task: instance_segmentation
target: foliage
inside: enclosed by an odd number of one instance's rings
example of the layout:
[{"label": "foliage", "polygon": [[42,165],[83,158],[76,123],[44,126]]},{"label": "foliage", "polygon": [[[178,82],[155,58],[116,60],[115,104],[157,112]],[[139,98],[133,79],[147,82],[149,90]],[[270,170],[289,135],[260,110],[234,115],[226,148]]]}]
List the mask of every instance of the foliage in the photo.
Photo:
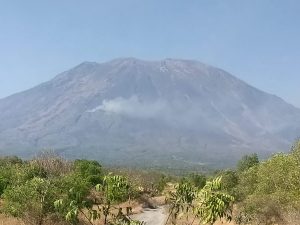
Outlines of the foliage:
[{"label": "foliage", "polygon": [[156,191],[155,195],[156,194],[161,194],[165,188],[167,183],[170,179],[170,178],[163,174],[162,174],[156,183],[153,184],[153,186]]},{"label": "foliage", "polygon": [[171,192],[170,195],[169,199],[170,203],[170,214],[168,220],[172,215],[172,219],[173,223],[175,222],[177,218],[181,217],[184,213],[188,215],[190,211],[194,210],[194,201],[196,200],[197,192],[197,188],[189,182],[182,181],[182,182],[175,186],[175,192]]},{"label": "foliage", "polygon": [[136,193],[137,195],[140,194],[146,194],[150,196],[153,196],[161,194],[165,188],[167,183],[173,179],[172,177],[160,172],[154,171],[149,170],[149,171],[144,170],[126,169],[122,168],[121,170],[115,170],[114,173],[123,176],[127,177],[128,181],[134,186],[138,187],[140,193]]},{"label": "foliage", "polygon": [[[46,176],[45,172],[37,166],[30,163],[13,163],[9,162],[9,163],[2,164],[0,167],[0,186],[2,187],[2,191],[3,193],[4,189],[10,186],[17,186],[23,184],[27,181],[32,179],[36,177],[43,178],[47,177]],[[0,194],[1,196],[1,192],[0,190]]]},{"label": "foliage", "polygon": [[9,182],[6,178],[0,177],[0,197],[2,195],[4,191],[7,187]]},{"label": "foliage", "polygon": [[[74,163],[73,171],[67,174],[62,177],[55,179],[55,183],[61,192],[61,193],[57,198],[54,205],[58,212],[69,222],[73,224],[79,223],[79,214],[81,214],[89,221],[97,219],[97,214],[93,211],[92,207],[94,203],[89,197],[92,189],[96,181],[102,181],[102,174],[103,174],[101,165],[97,161],[80,160],[76,160]],[[87,209],[87,212],[83,211]]]},{"label": "foliage", "polygon": [[299,159],[300,145],[298,141],[292,149],[291,153],[287,154],[282,153],[276,154],[266,161],[250,167],[239,174],[239,182],[236,188],[239,198],[238,206],[239,212],[236,218],[239,224],[256,223],[262,223],[267,224],[280,223],[287,224],[286,215],[293,212],[299,212],[300,208],[300,163]]},{"label": "foliage", "polygon": [[[7,157],[0,159],[0,182],[1,212],[14,217],[21,219],[25,224],[40,225],[47,223],[55,224],[56,222],[65,220],[69,223],[74,224],[80,223],[83,219],[91,224],[102,216],[106,222],[117,224],[135,225],[142,224],[141,222],[132,220],[128,216],[131,211],[130,207],[126,207],[126,212],[123,212],[122,208],[116,208],[116,204],[129,200],[134,196],[136,196],[137,190],[136,186],[131,184],[124,176],[109,174],[105,176],[101,165],[97,161],[77,160],[72,163],[66,161],[56,155],[47,152],[42,154],[30,161],[23,161],[16,158]],[[163,188],[166,181],[165,177],[161,177],[158,183],[158,188]]]},{"label": "foliage", "polygon": [[16,156],[8,156],[4,157],[0,157],[0,167],[9,165],[22,164],[23,161],[21,159]]},{"label": "foliage", "polygon": [[53,202],[54,188],[49,181],[41,178],[34,178],[29,180],[22,184],[16,186],[12,186],[8,188],[4,191],[3,198],[3,211],[8,214],[22,219],[26,224],[41,225],[43,224],[47,216],[54,212]]},{"label": "foliage", "polygon": [[195,186],[198,188],[203,188],[205,186],[206,182],[206,180],[207,180],[205,175],[201,174],[192,173],[192,175],[191,173],[188,177],[188,180],[192,182],[194,185]]},{"label": "foliage", "polygon": [[170,214],[168,220],[172,215],[172,223],[176,224],[176,219],[183,215],[187,215],[191,212],[205,224],[208,223],[213,224],[218,219],[224,218],[231,221],[232,205],[234,198],[230,195],[223,192],[221,182],[221,177],[218,177],[211,181],[207,181],[204,187],[201,189],[198,188],[190,182],[185,182],[181,183],[175,187],[175,192],[170,194]]},{"label": "foliage", "polygon": [[75,173],[71,173],[61,178],[54,180],[56,187],[60,190],[60,194],[56,196],[56,199],[53,199],[54,205],[56,209],[62,217],[73,224],[77,224],[79,221],[78,216],[81,211],[85,215],[82,210],[86,208],[92,208],[92,201],[88,197],[90,193],[91,185],[88,181],[79,175]]},{"label": "foliage", "polygon": [[[174,179],[159,172],[149,171],[122,170],[114,173],[105,174],[104,169],[97,161],[77,160],[73,162],[68,162],[55,155],[49,154],[43,154],[30,161],[23,161],[16,157],[8,157],[0,158],[0,184],[1,212],[19,218],[27,224],[41,225],[45,223],[54,224],[53,218],[66,221],[70,224],[78,224],[84,221],[94,225],[102,219],[106,224],[123,225],[130,225],[143,224],[142,222],[130,220],[131,207],[119,208],[119,203],[128,201],[130,206],[131,199],[143,196],[147,197],[164,193],[167,182]],[[181,179],[174,189],[171,184],[168,188],[171,192],[168,200],[170,204],[170,214],[168,219],[175,223],[185,215],[187,221],[194,218],[204,223],[212,224],[221,218],[231,219],[233,199],[234,195],[236,205],[235,222],[239,224],[287,224],[290,220],[286,215],[297,215],[300,211],[300,142],[296,142],[289,154],[279,153],[265,161],[259,162],[256,154],[245,156],[239,161],[236,171],[232,170],[218,171],[214,180],[201,174],[192,174]]]},{"label": "foliage", "polygon": [[123,201],[127,199],[129,195],[129,191],[130,187],[125,177],[116,175],[108,174],[110,175],[105,176],[102,184],[97,184],[96,186],[96,190],[102,194],[104,198],[104,201],[108,203],[115,203]]},{"label": "foliage", "polygon": [[238,201],[242,201],[248,196],[254,193],[256,189],[258,180],[257,176],[258,166],[254,166],[245,171],[240,174],[239,175],[239,180],[236,189],[233,189],[233,191],[236,191],[236,197]]},{"label": "foliage", "polygon": [[247,170],[252,167],[258,164],[259,162],[258,156],[255,152],[254,154],[248,155],[243,156],[242,159],[238,162],[237,166],[237,170],[238,172],[242,172]]},{"label": "foliage", "polygon": [[47,177],[51,178],[52,177],[57,177],[62,176],[69,173],[71,170],[71,163],[68,162],[54,152],[50,151],[44,151],[46,152],[42,152],[36,157],[30,163],[41,169],[46,173]]},{"label": "foliage", "polygon": [[232,204],[234,199],[231,195],[227,194],[222,191],[222,186],[221,181],[222,177],[218,177],[213,180],[207,183],[204,187],[199,193],[200,200],[196,209],[198,218],[199,217],[202,219],[203,223],[208,223],[213,224],[219,219],[224,218],[229,221],[233,218],[231,217],[232,211]]},{"label": "foliage", "polygon": [[[60,214],[65,216],[65,220],[71,223],[72,224],[78,224],[79,222],[79,213],[80,213],[85,216],[88,220],[89,221],[98,219],[98,215],[94,213],[93,208],[92,210],[93,203],[92,201],[83,196],[82,196],[81,192],[76,192],[76,190],[72,188],[68,192],[67,196],[63,199],[56,200],[54,203],[55,208]],[[84,211],[86,208],[88,212],[88,214],[87,215]]]},{"label": "foliage", "polygon": [[102,166],[97,161],[81,160],[75,160],[74,164],[74,168],[75,172],[76,173],[80,176],[85,179],[93,185],[93,186],[102,182],[103,175]]},{"label": "foliage", "polygon": [[[79,214],[83,215],[88,222],[92,225],[98,219],[102,217],[104,218],[104,224],[124,224],[128,225],[141,224],[140,222],[131,220],[128,215],[131,211],[130,207],[126,207],[126,214],[123,213],[122,208],[117,208],[119,213],[115,214],[114,212],[115,208],[114,204],[124,201],[129,200],[132,187],[129,184],[126,178],[121,176],[109,174],[104,177],[102,183],[95,186],[95,190],[98,194],[94,196],[94,199],[89,198],[87,195],[74,188],[70,189],[69,194],[66,199],[60,199],[55,201],[54,206],[61,214],[65,215],[65,220],[73,224],[77,224],[79,221]],[[96,210],[93,206],[97,207]]]},{"label": "foliage", "polygon": [[[3,191],[3,206],[1,210],[7,214],[21,219],[29,224],[41,224],[46,220],[52,220],[48,217],[58,214],[53,204],[55,200],[60,199],[64,200],[65,205],[62,209],[61,213],[70,211],[70,205],[74,204],[74,201],[85,200],[89,194],[92,186],[87,173],[83,174],[77,171],[71,170],[70,164],[61,158],[47,155],[42,155],[31,161],[26,161],[22,162],[14,160],[15,161],[5,159],[5,163],[1,163],[0,178],[0,195]],[[85,208],[86,206],[86,202],[81,202]],[[59,172],[59,168],[62,168],[63,172]],[[102,168],[99,164],[96,166]]]},{"label": "foliage", "polygon": [[236,189],[236,185],[237,187],[239,181],[237,172],[232,170],[223,170],[225,171],[220,171],[217,175],[217,176],[222,177],[222,188],[231,195],[234,195],[232,196],[237,197]]}]

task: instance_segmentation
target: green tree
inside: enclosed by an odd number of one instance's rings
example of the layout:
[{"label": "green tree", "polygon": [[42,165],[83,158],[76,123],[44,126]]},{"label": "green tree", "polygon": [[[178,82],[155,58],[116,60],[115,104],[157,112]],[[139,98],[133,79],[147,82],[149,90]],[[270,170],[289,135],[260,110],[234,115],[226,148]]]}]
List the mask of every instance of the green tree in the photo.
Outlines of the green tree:
[{"label": "green tree", "polygon": [[84,179],[85,179],[93,185],[93,186],[102,182],[103,177],[103,173],[102,166],[97,161],[83,160],[75,160],[74,165],[75,174],[76,173],[79,175]]},{"label": "green tree", "polygon": [[4,191],[3,198],[3,211],[7,214],[21,219],[25,224],[40,225],[44,224],[45,220],[50,214],[54,213],[54,209],[53,202],[55,198],[54,192],[54,188],[49,181],[41,178],[34,178],[29,180],[22,184],[16,186],[12,186],[8,188]]},{"label": "green tree", "polygon": [[[132,221],[127,215],[130,211],[130,207],[126,208],[126,213],[122,212],[122,208],[117,208],[113,205],[130,199],[131,187],[125,177],[109,174],[103,178],[102,183],[96,185],[95,190],[97,192],[93,199],[84,193],[80,192],[80,189],[76,189],[72,188],[69,192],[68,196],[59,200],[55,201],[54,206],[60,213],[64,215],[65,219],[69,222],[76,225],[79,221],[79,214],[83,215],[88,222],[92,225],[98,219],[103,216],[105,224],[127,224],[125,225],[142,224],[136,221]],[[94,210],[93,206],[98,207]],[[113,212],[117,209],[117,213]]]},{"label": "green tree", "polygon": [[188,220],[188,216],[190,212],[194,210],[194,202],[197,196],[197,189],[192,183],[187,181],[188,180],[182,180],[179,184],[175,186],[175,192],[171,192],[170,195],[169,199],[170,205],[170,212],[166,222],[166,225],[171,217],[172,219],[172,224],[176,224],[176,220],[185,214],[186,214]]},{"label": "green tree", "polygon": [[299,196],[300,198],[300,163],[297,157],[297,151],[293,151],[289,154],[280,153],[275,155],[266,161],[250,168],[239,175],[239,184],[237,189],[240,194],[240,201],[239,205],[242,212],[238,215],[242,215],[248,219],[252,219],[252,223],[259,221],[262,223],[268,223],[272,220],[277,223],[287,223],[284,219],[287,212],[298,212],[300,209]]},{"label": "green tree", "polygon": [[206,182],[206,176],[202,174],[198,174],[194,173],[192,175],[191,173],[188,177],[188,181],[189,179],[195,186],[199,188],[203,188],[205,186]]},{"label": "green tree", "polygon": [[236,190],[236,200],[241,201],[242,201],[248,196],[252,194],[256,191],[258,183],[258,177],[257,173],[258,173],[259,166],[254,166],[239,174],[239,181],[237,186],[235,190]]},{"label": "green tree", "polygon": [[[76,173],[72,173],[59,178],[54,180],[56,186],[60,192],[56,197],[55,202],[54,200],[54,205],[56,209],[62,217],[62,218],[71,223],[74,224],[80,223],[78,217],[80,213],[90,221],[95,216],[90,214],[93,204],[92,199],[89,199],[88,197],[91,191],[92,186],[87,180],[82,178],[81,176]],[[83,211],[87,208],[88,214]]]},{"label": "green tree", "polygon": [[4,164],[2,160],[2,164],[0,166],[0,196],[4,191],[5,189],[11,186],[16,186],[21,185],[35,177],[45,178],[46,177],[44,171],[39,168],[36,166],[29,163],[27,163],[15,162],[13,164],[10,158],[8,162],[6,158]]},{"label": "green tree", "polygon": [[230,170],[222,170],[224,171],[220,171],[217,176],[222,177],[222,185],[223,189],[227,191],[230,194],[235,196],[236,198],[236,186],[237,186],[239,181],[238,180],[238,175],[236,171]]},{"label": "green tree", "polygon": [[259,162],[258,156],[255,152],[254,154],[248,155],[243,156],[242,159],[238,162],[237,166],[237,170],[238,172],[242,172],[247,170],[252,167],[258,164]]},{"label": "green tree", "polygon": [[191,211],[193,213],[195,218],[199,218],[201,222],[205,223],[213,224],[219,219],[224,218],[231,221],[232,208],[232,204],[234,199],[231,195],[227,194],[222,190],[221,177],[218,177],[211,181],[207,181],[205,185],[202,189],[197,188],[190,182],[183,182],[175,187],[175,192],[170,194],[170,213],[166,223],[167,224],[169,219],[172,217],[172,223],[176,225],[176,220],[182,215],[188,216]]},{"label": "green tree", "polygon": [[199,217],[204,224],[208,223],[213,224],[219,219],[224,218],[230,222],[232,218],[232,206],[234,199],[234,197],[222,191],[222,185],[221,181],[222,177],[218,177],[213,180],[208,182],[207,182],[203,189],[202,188],[198,195],[199,202],[196,208],[196,216]]},{"label": "green tree", "polygon": [[102,210],[104,217],[104,223],[108,225],[108,218],[111,214],[112,205],[115,203],[121,202],[127,200],[130,196],[129,197],[130,190],[130,186],[125,177],[110,174],[106,176],[105,176],[103,180],[103,183],[96,186],[96,190],[100,193],[102,199],[97,203],[97,204],[102,206]]}]

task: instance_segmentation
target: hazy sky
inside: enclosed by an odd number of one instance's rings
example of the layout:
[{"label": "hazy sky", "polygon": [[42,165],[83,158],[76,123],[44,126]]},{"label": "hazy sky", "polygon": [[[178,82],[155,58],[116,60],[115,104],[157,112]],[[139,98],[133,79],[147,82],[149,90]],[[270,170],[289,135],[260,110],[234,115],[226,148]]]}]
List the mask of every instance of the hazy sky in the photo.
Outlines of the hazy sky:
[{"label": "hazy sky", "polygon": [[31,87],[49,79],[61,72],[75,66],[83,61],[92,61],[103,62],[117,57],[130,56],[145,59],[180,58],[195,59],[224,69],[236,76],[265,91],[276,94],[300,108],[300,0],[105,0],[0,0],[0,98]]}]

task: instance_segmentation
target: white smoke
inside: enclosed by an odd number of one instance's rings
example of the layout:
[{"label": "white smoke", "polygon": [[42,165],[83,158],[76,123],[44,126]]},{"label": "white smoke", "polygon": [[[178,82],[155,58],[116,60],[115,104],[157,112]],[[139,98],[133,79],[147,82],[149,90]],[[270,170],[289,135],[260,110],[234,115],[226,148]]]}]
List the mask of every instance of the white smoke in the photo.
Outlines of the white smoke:
[{"label": "white smoke", "polygon": [[169,112],[169,108],[166,102],[162,100],[157,100],[153,102],[147,102],[141,101],[138,97],[134,95],[127,99],[123,98],[124,97],[119,97],[109,100],[103,100],[102,104],[99,106],[91,110],[87,111],[91,113],[98,111],[103,111],[107,113],[115,114],[119,114],[131,117],[140,118],[151,118],[160,117],[165,114]]},{"label": "white smoke", "polygon": [[98,106],[93,109],[86,111],[92,113],[99,111],[109,114],[115,114],[124,116],[132,118],[145,119],[157,119],[172,126],[176,126],[193,127],[198,123],[202,116],[199,110],[198,105],[190,104],[192,105],[185,105],[175,104],[162,99],[158,99],[153,101],[145,101],[141,99],[135,95],[128,98],[119,97],[112,99],[107,99],[103,100],[102,104]]}]

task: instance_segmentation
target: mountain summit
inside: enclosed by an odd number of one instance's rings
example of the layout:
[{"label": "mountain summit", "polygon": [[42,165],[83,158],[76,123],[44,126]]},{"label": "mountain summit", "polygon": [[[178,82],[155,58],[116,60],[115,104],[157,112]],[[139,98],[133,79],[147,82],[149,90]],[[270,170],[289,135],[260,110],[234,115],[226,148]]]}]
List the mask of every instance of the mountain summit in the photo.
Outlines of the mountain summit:
[{"label": "mountain summit", "polygon": [[43,149],[53,149],[69,157],[85,157],[100,160],[109,163],[123,165],[197,165],[223,166],[233,164],[241,155],[256,151],[262,155],[269,154],[273,151],[286,150],[300,133],[300,110],[285,102],[278,97],[266,93],[251,86],[222,70],[196,61],[173,59],[167,59],[159,61],[145,61],[132,58],[122,58],[103,63],[85,62],[68,71],[61,73],[51,80],[31,89],[0,100],[0,152],[28,156]]}]

